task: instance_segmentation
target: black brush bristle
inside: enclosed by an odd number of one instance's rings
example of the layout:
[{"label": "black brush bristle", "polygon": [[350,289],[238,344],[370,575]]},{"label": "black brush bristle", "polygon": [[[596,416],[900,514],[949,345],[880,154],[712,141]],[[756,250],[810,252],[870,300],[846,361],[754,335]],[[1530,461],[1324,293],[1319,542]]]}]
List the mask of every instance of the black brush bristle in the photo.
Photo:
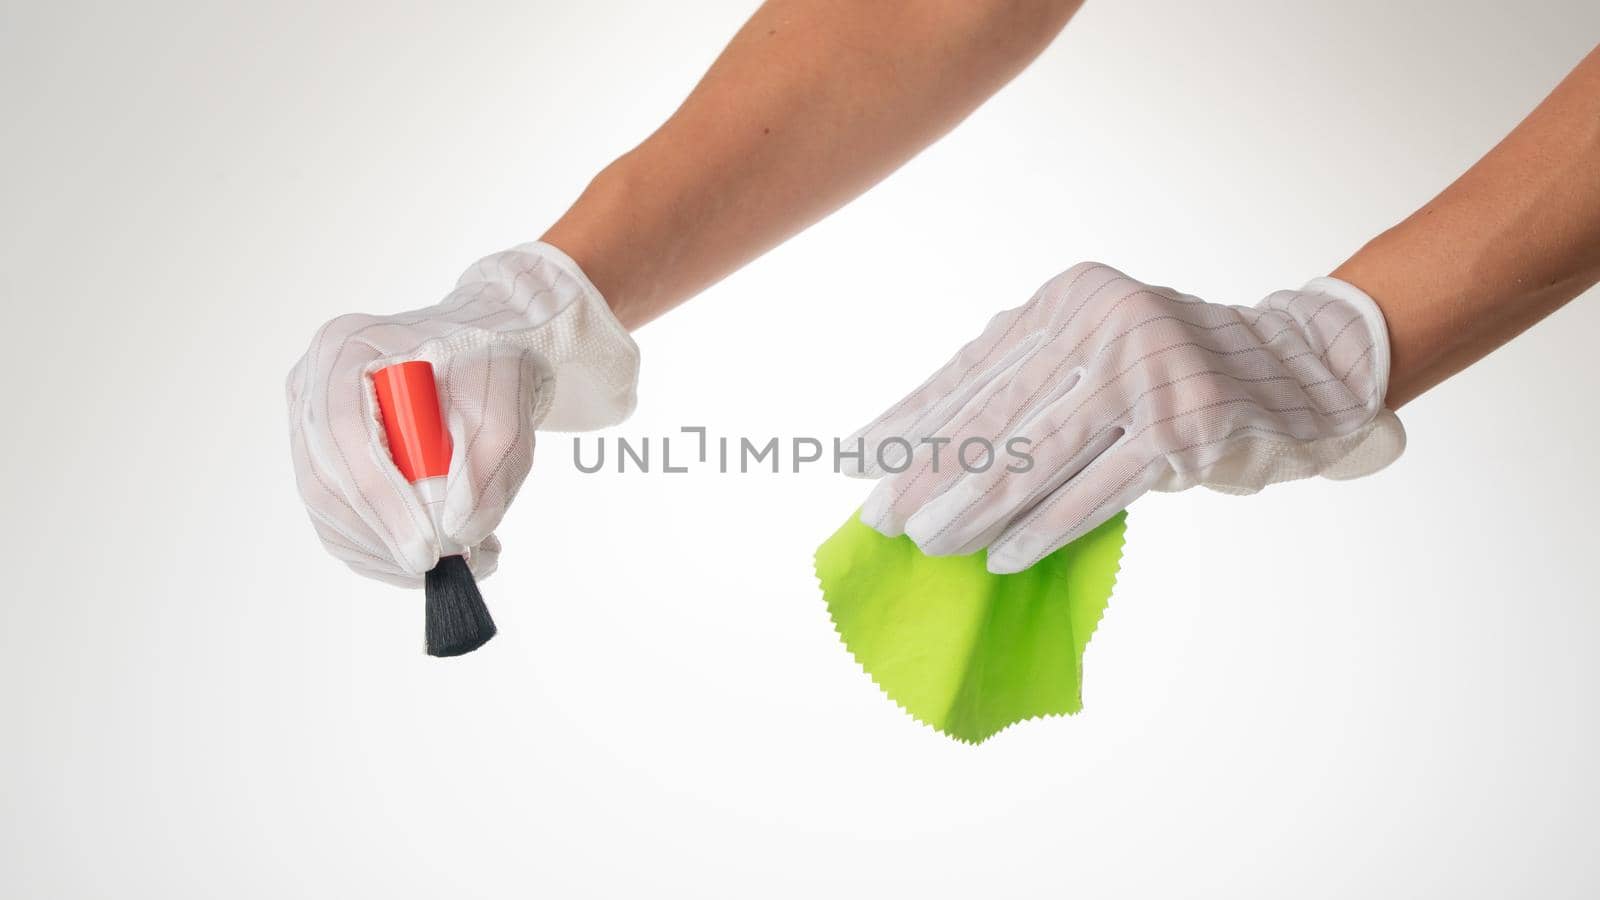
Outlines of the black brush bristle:
[{"label": "black brush bristle", "polygon": [[425,576],[426,610],[426,645],[428,654],[437,657],[459,656],[479,648],[496,634],[496,628],[465,559],[460,556],[446,556]]}]

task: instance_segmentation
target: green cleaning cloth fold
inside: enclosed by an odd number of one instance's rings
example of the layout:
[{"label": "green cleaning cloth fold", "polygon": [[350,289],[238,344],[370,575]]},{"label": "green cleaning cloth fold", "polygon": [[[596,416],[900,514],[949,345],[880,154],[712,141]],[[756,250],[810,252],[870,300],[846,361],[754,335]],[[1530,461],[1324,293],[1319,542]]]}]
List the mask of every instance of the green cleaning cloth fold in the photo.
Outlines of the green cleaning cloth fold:
[{"label": "green cleaning cloth fold", "polygon": [[987,572],[984,551],[961,557],[925,557],[909,537],[886,538],[853,516],[815,552],[815,569],[833,622],[846,647],[883,692],[915,718],[958,740],[977,744],[1014,723],[1037,717],[1075,713],[1081,709],[1082,656],[1112,593],[1120,562],[1127,513],[1123,512],[1020,574],[996,575]]}]

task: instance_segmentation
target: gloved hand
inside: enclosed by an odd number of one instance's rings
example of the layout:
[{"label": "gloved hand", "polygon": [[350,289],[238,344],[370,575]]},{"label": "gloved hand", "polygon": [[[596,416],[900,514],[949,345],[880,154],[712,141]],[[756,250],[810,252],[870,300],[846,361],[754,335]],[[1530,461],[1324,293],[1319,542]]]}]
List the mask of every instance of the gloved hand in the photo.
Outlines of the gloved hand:
[{"label": "gloved hand", "polygon": [[391,460],[377,409],[371,372],[389,365],[417,359],[431,361],[453,447],[442,517],[449,539],[467,549],[468,564],[479,579],[493,572],[501,548],[493,532],[530,469],[536,428],[580,432],[621,422],[634,410],[638,348],[576,263],[551,245],[531,243],[481,259],[461,276],[455,289],[437,306],[391,316],[353,314],[337,317],[319,329],[306,355],[290,371],[287,386],[292,452],[299,489],[315,528],[328,551],[360,573],[399,585],[418,586],[440,557],[441,541],[416,495]]},{"label": "gloved hand", "polygon": [[891,537],[906,533],[929,555],[967,554],[988,546],[988,569],[1001,574],[1020,571],[1097,526],[1148,490],[1176,491],[1200,484],[1220,491],[1247,495],[1275,482],[1312,476],[1346,479],[1373,473],[1398,458],[1404,447],[1404,428],[1384,404],[1389,365],[1387,332],[1381,311],[1363,291],[1335,278],[1316,278],[1302,289],[1274,292],[1255,307],[1212,304],[1170,289],[1148,286],[1102,264],[1082,263],[1045,284],[1026,305],[1002,313],[923,385],[845,442],[865,451],[856,475],[882,478],[863,507],[861,520]]}]

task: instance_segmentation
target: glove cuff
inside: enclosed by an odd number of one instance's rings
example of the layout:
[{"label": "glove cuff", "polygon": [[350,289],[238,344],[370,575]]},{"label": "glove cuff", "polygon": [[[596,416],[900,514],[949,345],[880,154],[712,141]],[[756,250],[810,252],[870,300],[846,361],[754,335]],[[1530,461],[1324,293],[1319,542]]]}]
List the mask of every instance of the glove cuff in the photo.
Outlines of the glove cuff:
[{"label": "glove cuff", "polygon": [[1365,292],[1349,282],[1330,276],[1324,276],[1309,280],[1301,290],[1305,293],[1313,293],[1333,297],[1347,304],[1362,315],[1372,339],[1372,348],[1369,356],[1379,409],[1384,409],[1390,370],[1390,349],[1386,321],[1378,304]]},{"label": "glove cuff", "polygon": [[[615,316],[599,289],[595,286],[575,260],[558,248],[543,241],[535,241],[519,245],[506,252],[511,253],[523,253],[539,257],[561,274],[552,281],[569,280],[578,290],[581,301],[595,306],[593,317],[597,326],[603,328],[610,336],[620,340],[632,341],[626,329]],[[560,311],[550,302],[538,308],[537,313],[544,314],[542,322]],[[545,296],[553,298],[558,292],[551,292]]]},{"label": "glove cuff", "polygon": [[542,241],[527,243],[483,258],[467,270],[458,281],[457,291],[475,286],[501,293],[526,321],[515,336],[542,355],[554,373],[555,395],[540,429],[558,431],[587,431],[614,425],[626,419],[635,408],[639,359],[638,347],[580,266],[560,249]]},{"label": "glove cuff", "polygon": [[1360,314],[1372,339],[1367,362],[1371,367],[1375,398],[1372,419],[1354,433],[1314,443],[1313,453],[1329,460],[1322,468],[1321,475],[1334,480],[1347,480],[1371,474],[1389,465],[1403,453],[1406,443],[1406,434],[1402,423],[1385,404],[1389,379],[1391,358],[1387,325],[1381,309],[1371,296],[1351,283],[1331,276],[1310,279],[1301,291],[1336,298]]}]

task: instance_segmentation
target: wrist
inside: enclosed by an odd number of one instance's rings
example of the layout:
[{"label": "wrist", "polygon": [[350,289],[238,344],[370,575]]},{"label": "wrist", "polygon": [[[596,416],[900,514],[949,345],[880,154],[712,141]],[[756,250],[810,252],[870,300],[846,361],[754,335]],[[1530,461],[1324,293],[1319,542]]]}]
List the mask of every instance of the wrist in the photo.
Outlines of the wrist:
[{"label": "wrist", "polygon": [[676,253],[662,236],[662,229],[649,227],[651,216],[641,203],[647,190],[634,171],[633,154],[626,155],[610,165],[593,179],[570,209],[542,235],[541,241],[562,251],[587,277],[620,323],[630,331],[655,317],[661,305],[667,263]]},{"label": "wrist", "polygon": [[1439,377],[1430,377],[1429,372],[1437,363],[1437,348],[1443,345],[1445,336],[1437,330],[1437,324],[1445,321],[1445,317],[1419,316],[1419,311],[1444,308],[1451,304],[1446,298],[1458,293],[1453,272],[1429,270],[1412,262],[1419,254],[1400,245],[1397,234],[1392,230],[1375,239],[1333,272],[1331,276],[1357,286],[1375,302],[1383,312],[1391,351],[1391,363],[1386,401],[1389,409],[1398,409],[1437,383]]}]

